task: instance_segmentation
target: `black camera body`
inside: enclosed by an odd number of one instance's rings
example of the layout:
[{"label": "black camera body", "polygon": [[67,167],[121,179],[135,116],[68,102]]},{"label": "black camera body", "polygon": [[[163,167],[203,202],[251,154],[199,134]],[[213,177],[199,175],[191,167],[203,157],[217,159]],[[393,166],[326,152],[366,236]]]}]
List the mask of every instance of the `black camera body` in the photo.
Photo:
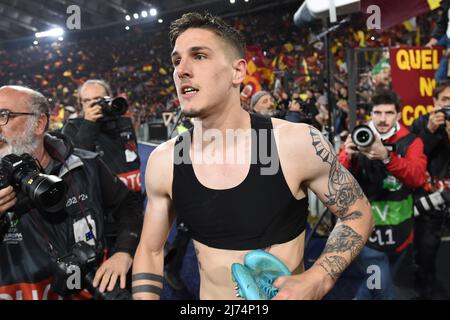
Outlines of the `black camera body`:
[{"label": "black camera body", "polygon": [[375,135],[368,125],[359,125],[354,128],[354,129],[351,135],[352,140],[357,147],[368,147],[374,143],[375,139]]},{"label": "black camera body", "polygon": [[126,99],[121,97],[112,98],[107,96],[102,98],[95,104],[101,105],[102,113],[106,116],[116,117],[121,116],[127,112],[128,108],[128,104]]},{"label": "black camera body", "polygon": [[60,211],[65,207],[67,187],[66,183],[58,176],[42,174],[34,158],[26,153],[19,156],[14,154],[10,154],[2,158],[0,162],[0,190],[10,185],[14,187],[16,190],[21,191],[25,194],[34,206],[40,210],[52,213]]},{"label": "black camera body", "polygon": [[[75,244],[69,253],[53,261],[52,265],[53,277],[51,287],[52,291],[64,297],[74,294],[86,289],[90,292],[95,300],[131,300],[131,295],[127,290],[119,288],[119,280],[112,291],[99,292],[99,288],[93,287],[93,282],[99,263],[102,250],[98,250],[93,246],[81,240]],[[81,279],[72,279],[78,275]]]},{"label": "black camera body", "polygon": [[441,112],[445,114],[445,117],[446,121],[450,121],[450,106],[444,106],[444,107],[437,111],[437,112]]}]

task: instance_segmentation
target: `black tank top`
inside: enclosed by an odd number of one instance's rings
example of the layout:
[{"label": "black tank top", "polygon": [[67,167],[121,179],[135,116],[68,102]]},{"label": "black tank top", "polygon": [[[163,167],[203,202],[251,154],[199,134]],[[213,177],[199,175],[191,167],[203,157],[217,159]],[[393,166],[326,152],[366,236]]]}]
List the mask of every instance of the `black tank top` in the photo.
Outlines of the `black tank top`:
[{"label": "black tank top", "polygon": [[[242,183],[235,187],[222,190],[211,189],[202,185],[195,175],[191,161],[178,164],[174,162],[172,193],[173,203],[178,222],[185,224],[192,239],[211,247],[222,249],[237,250],[250,250],[287,242],[295,238],[304,231],[308,209],[308,201],[306,197],[298,201],[292,194],[281,170],[281,163],[275,174],[269,175],[261,175],[261,168],[271,166],[263,164],[258,152],[252,152],[252,159],[248,174]],[[257,134],[252,136],[252,148],[256,142],[259,150],[260,140],[266,140],[269,151],[271,145],[275,145],[271,119],[250,113],[252,129],[256,129]],[[176,139],[174,157],[184,156],[190,160],[189,152],[191,143],[192,129]],[[270,133],[271,139],[261,139],[259,133],[265,130]],[[276,147],[273,147],[275,154],[271,157],[279,160]]]}]

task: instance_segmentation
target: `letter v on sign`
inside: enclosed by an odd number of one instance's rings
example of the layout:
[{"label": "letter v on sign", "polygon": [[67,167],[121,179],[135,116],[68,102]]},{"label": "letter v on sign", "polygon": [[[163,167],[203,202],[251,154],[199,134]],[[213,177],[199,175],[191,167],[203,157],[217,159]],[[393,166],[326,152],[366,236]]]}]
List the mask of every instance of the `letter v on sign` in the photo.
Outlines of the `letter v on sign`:
[{"label": "letter v on sign", "polygon": [[378,206],[374,206],[374,208],[377,213],[382,220],[382,221],[386,221],[387,216],[389,207],[388,203],[387,205],[386,203],[383,209],[383,214],[380,210]]}]

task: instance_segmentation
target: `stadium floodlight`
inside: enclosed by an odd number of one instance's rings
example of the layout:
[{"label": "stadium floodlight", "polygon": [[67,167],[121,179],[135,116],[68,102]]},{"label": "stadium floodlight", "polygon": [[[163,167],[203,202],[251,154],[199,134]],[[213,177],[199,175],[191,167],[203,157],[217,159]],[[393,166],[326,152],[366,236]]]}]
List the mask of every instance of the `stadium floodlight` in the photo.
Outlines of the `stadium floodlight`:
[{"label": "stadium floodlight", "polygon": [[139,14],[138,13],[134,13],[133,15],[134,19],[138,19],[139,18]]},{"label": "stadium floodlight", "polygon": [[39,42],[36,40],[32,43],[35,45],[38,45]]},{"label": "stadium floodlight", "polygon": [[62,37],[58,37],[59,42],[60,41],[63,41],[65,39]]},{"label": "stadium floodlight", "polygon": [[127,26],[126,25],[125,30],[130,30],[130,28],[131,27]]},{"label": "stadium floodlight", "polygon": [[130,15],[126,15],[125,18],[126,21],[130,21],[131,19]]},{"label": "stadium floodlight", "polygon": [[235,3],[235,0],[230,0],[230,3],[233,4]]},{"label": "stadium floodlight", "polygon": [[249,0],[244,0],[244,2],[249,2]]},{"label": "stadium floodlight", "polygon": [[151,10],[150,8],[150,12],[149,10],[151,16],[156,16],[158,12],[157,13],[157,9],[153,8]]},{"label": "stadium floodlight", "polygon": [[161,19],[158,19],[158,23],[163,23],[163,19],[159,18]]},{"label": "stadium floodlight", "polygon": [[147,11],[142,11],[141,13],[141,17],[144,18],[146,18],[148,15]]},{"label": "stadium floodlight", "polygon": [[36,38],[51,37],[59,37],[63,35],[64,34],[64,30],[61,28],[55,28],[47,31],[34,33]]}]

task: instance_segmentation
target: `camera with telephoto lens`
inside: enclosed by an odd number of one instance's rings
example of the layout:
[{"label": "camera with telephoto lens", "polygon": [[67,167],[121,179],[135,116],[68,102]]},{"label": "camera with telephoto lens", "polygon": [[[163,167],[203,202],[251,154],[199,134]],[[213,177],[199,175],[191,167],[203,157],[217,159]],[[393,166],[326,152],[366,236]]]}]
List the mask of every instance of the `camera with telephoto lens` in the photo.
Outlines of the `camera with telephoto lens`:
[{"label": "camera with telephoto lens", "polygon": [[373,144],[375,140],[375,136],[373,132],[368,125],[359,125],[354,128],[354,129],[351,135],[352,140],[356,146],[361,147],[368,147]]},{"label": "camera with telephoto lens", "polygon": [[67,187],[65,181],[58,177],[53,175],[43,174],[37,164],[35,159],[30,155],[26,153],[19,156],[14,154],[10,154],[2,158],[0,162],[0,190],[10,185],[17,191],[22,191],[36,208],[40,210],[52,213],[60,211],[65,207]]},{"label": "camera with telephoto lens", "polygon": [[53,277],[51,285],[51,290],[64,297],[77,293],[85,289],[92,295],[95,300],[132,300],[130,292],[120,288],[118,278],[113,291],[108,291],[100,292],[99,287],[94,287],[93,282],[99,263],[101,254],[97,253],[102,251],[97,249],[93,246],[81,240],[75,244],[69,253],[53,261],[52,265]]},{"label": "camera with telephoto lens", "polygon": [[443,211],[446,207],[450,207],[450,189],[447,189],[443,191],[438,191],[416,199],[414,203],[415,204],[414,208],[414,212],[415,216],[422,215],[420,214],[425,214],[430,211]]},{"label": "camera with telephoto lens", "polygon": [[445,106],[440,109],[441,110],[435,111],[437,112],[441,112],[445,114],[445,119],[448,121],[450,121],[450,106]]},{"label": "camera with telephoto lens", "polygon": [[102,113],[106,116],[120,116],[124,114],[125,114],[128,109],[128,105],[127,100],[121,97],[112,98],[107,96],[102,98],[95,104],[101,105]]}]

